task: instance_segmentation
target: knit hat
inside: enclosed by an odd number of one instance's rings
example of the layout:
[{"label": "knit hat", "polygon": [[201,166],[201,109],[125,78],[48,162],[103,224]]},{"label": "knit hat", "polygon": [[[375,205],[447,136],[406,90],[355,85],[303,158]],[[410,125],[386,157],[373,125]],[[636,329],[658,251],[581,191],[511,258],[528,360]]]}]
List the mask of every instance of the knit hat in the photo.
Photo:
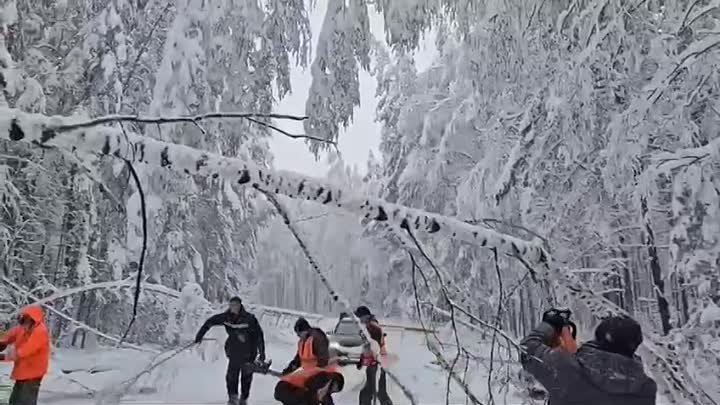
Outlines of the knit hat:
[{"label": "knit hat", "polygon": [[367,306],[359,306],[355,311],[354,313],[356,317],[370,316],[371,314],[371,312]]},{"label": "knit hat", "polygon": [[626,316],[618,315],[620,316],[611,316],[602,320],[595,330],[595,339],[602,349],[611,352],[630,357],[632,357],[643,340],[641,327],[638,322],[631,318]]},{"label": "knit hat", "polygon": [[235,303],[242,304],[242,302],[241,298],[237,296],[233,296],[229,301],[231,303]]},{"label": "knit hat", "polygon": [[311,327],[309,323],[305,318],[301,317],[299,317],[294,326],[294,331],[297,333],[305,331],[311,329]]}]

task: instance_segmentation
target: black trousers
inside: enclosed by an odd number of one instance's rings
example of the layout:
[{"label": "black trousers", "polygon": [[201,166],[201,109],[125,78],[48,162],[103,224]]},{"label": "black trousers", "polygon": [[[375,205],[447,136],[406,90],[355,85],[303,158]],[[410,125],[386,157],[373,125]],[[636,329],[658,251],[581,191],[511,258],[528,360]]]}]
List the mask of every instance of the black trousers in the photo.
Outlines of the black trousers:
[{"label": "black trousers", "polygon": [[366,382],[359,394],[359,405],[372,405],[374,397],[377,396],[380,405],[393,405],[392,401],[387,392],[387,386],[386,373],[382,369],[379,379],[377,389],[375,384],[378,366],[370,366],[366,368]]},{"label": "black trousers", "polygon": [[334,403],[331,395],[327,395],[320,403],[317,399],[317,392],[313,392],[295,386],[285,381],[279,381],[275,387],[274,396],[275,399],[285,405],[334,405]]},{"label": "black trousers", "polygon": [[226,375],[226,382],[227,392],[229,396],[238,396],[238,385],[240,385],[240,399],[246,399],[249,397],[253,376],[252,370],[248,366],[252,361],[244,357],[231,356],[227,358],[229,359]]},{"label": "black trousers", "polygon": [[41,383],[41,379],[17,381],[14,384],[9,400],[9,405],[37,405],[39,390]]}]

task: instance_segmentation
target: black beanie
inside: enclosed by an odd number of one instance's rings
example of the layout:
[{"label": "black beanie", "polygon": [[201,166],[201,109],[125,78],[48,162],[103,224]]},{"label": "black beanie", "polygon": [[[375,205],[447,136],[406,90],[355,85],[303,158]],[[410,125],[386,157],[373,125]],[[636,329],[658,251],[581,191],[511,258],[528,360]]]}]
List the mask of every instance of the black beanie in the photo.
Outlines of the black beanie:
[{"label": "black beanie", "polygon": [[359,306],[355,311],[354,314],[358,317],[369,316],[372,314],[367,306]]},{"label": "black beanie", "polygon": [[595,330],[595,339],[604,350],[629,357],[632,357],[643,340],[641,327],[638,322],[631,318],[626,316],[619,315],[608,317],[602,320]]},{"label": "black beanie", "polygon": [[296,333],[299,332],[305,331],[311,329],[311,327],[309,323],[305,318],[301,317],[299,317],[294,326],[294,330]]},{"label": "black beanie", "polygon": [[242,304],[242,302],[241,298],[237,296],[233,296],[229,301],[231,303],[235,303]]}]

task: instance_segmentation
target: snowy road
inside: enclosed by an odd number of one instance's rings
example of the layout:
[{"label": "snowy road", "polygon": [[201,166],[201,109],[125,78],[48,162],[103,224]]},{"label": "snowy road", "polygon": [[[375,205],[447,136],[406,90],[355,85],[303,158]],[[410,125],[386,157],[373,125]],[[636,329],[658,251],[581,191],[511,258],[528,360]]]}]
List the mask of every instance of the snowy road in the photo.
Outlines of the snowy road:
[{"label": "snowy road", "polygon": [[[210,332],[218,341],[204,344],[202,348],[186,352],[169,361],[148,376],[140,379],[131,392],[123,397],[122,404],[149,405],[191,405],[224,404],[226,400],[225,385],[225,373],[226,361],[222,353],[221,343],[225,332],[217,328]],[[44,383],[40,403],[50,405],[84,405],[93,403],[83,386],[96,390],[115,387],[147,366],[152,354],[129,350],[102,349],[94,353],[85,351],[58,351],[53,358],[52,373]],[[417,332],[388,330],[388,348],[399,357],[390,369],[413,393],[421,404],[444,404],[447,378],[438,366],[431,364],[434,359],[425,347],[422,333]],[[296,347],[295,338],[287,333],[269,329],[266,333],[268,358],[273,359],[273,368],[280,370],[293,355]],[[364,373],[352,367],[344,367],[343,372],[346,379],[346,389],[336,396],[336,405],[357,404],[359,391],[364,382]],[[276,404],[273,398],[273,390],[277,380],[272,376],[256,375],[253,382],[250,405]],[[470,367],[468,381],[478,395],[484,395],[485,375],[475,367]],[[62,375],[59,369],[96,366],[113,368],[113,371],[94,374],[83,372]],[[389,391],[396,405],[410,404],[397,387],[389,381]],[[465,404],[465,397],[459,388],[455,387],[451,390],[450,403]],[[140,395],[136,392],[140,389],[153,392]]]}]

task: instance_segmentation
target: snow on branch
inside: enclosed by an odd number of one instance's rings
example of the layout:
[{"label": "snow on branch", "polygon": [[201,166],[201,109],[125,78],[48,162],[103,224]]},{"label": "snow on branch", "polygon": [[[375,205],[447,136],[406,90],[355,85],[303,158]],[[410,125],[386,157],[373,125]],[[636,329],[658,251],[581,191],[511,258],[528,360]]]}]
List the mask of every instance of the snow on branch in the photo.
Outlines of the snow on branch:
[{"label": "snow on branch", "polygon": [[[33,300],[36,305],[41,305],[58,316],[65,319],[77,327],[88,331],[98,336],[108,340],[136,350],[154,353],[159,353],[156,351],[151,349],[138,346],[125,342],[121,342],[120,339],[104,333],[65,314],[61,311],[48,304],[49,300],[39,298],[24,288],[5,277],[2,277],[1,280],[24,296]],[[58,295],[54,299],[60,298]],[[84,292],[88,290],[80,290]],[[74,293],[80,292],[79,290]]]},{"label": "snow on branch", "polygon": [[306,116],[299,116],[283,114],[259,113],[218,112],[188,116],[162,117],[147,117],[136,115],[109,115],[83,121],[79,121],[72,123],[67,123],[51,128],[57,132],[64,132],[95,127],[108,124],[116,123],[129,122],[141,124],[158,124],[189,123],[197,125],[201,121],[213,119],[245,119],[259,125],[265,126],[282,134],[288,137],[296,139],[306,139],[319,142],[335,144],[333,141],[302,134],[292,134],[264,121],[259,121],[259,119],[277,119],[299,121],[303,121],[309,118]]},{"label": "snow on branch", "polygon": [[522,257],[532,263],[545,263],[549,258],[540,241],[526,241],[479,226],[465,223],[457,219],[357,195],[346,189],[332,187],[312,178],[285,171],[275,171],[258,167],[247,161],[228,158],[182,145],[163,142],[118,129],[102,126],[86,126],[60,133],[53,129],[68,125],[66,118],[24,113],[14,109],[0,108],[0,138],[16,142],[23,142],[45,146],[53,146],[83,155],[94,154],[115,156],[136,163],[141,163],[161,167],[181,173],[226,179],[239,185],[259,187],[265,190],[295,199],[313,201],[321,204],[336,206],[378,222],[388,222],[399,225],[405,221],[413,230],[429,233],[442,238],[451,238],[490,248],[494,247],[502,252]]},{"label": "snow on branch", "polygon": [[668,174],[674,170],[697,163],[709,158],[716,161],[720,159],[720,137],[714,139],[707,144],[699,147],[682,149],[672,152],[663,152],[656,154],[652,157],[654,164],[653,170],[658,173]]},{"label": "snow on branch", "polygon": [[[105,289],[116,289],[131,288],[135,287],[136,281],[131,278],[121,280],[102,282],[88,284],[72,288],[67,288],[43,298],[33,297],[33,304],[45,306],[51,302],[70,296],[81,293],[91,291]],[[182,293],[159,284],[142,283],[143,290],[157,293],[179,299]],[[19,308],[12,316],[19,316]]]}]

